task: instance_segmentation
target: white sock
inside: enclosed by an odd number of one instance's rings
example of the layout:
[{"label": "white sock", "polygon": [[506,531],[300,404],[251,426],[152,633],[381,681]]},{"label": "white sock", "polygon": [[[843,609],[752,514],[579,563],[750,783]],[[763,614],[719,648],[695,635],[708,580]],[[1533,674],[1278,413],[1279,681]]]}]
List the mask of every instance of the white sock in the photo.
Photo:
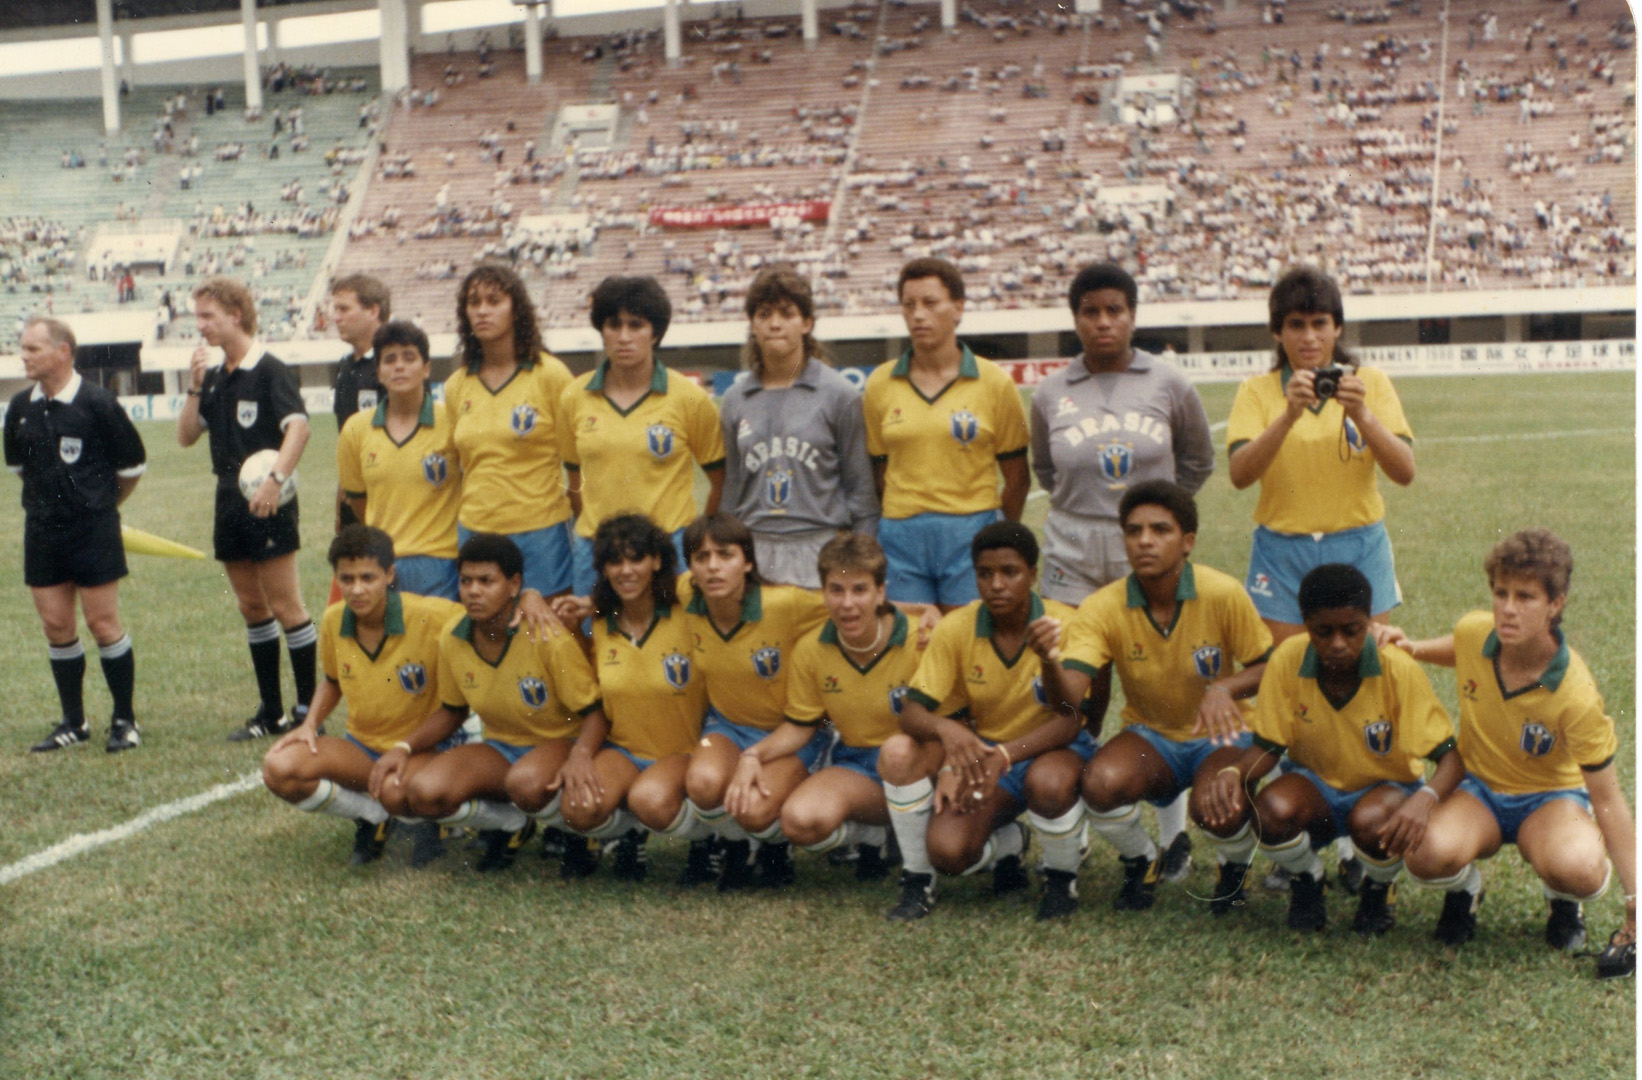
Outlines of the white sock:
[{"label": "white sock", "polygon": [[1250,823],[1245,822],[1239,831],[1231,837],[1223,839],[1208,833],[1211,845],[1216,849],[1217,864],[1234,863],[1245,865],[1250,864],[1257,842]]},{"label": "white sock", "polygon": [[927,833],[932,812],[934,784],[926,778],[907,785],[883,784],[890,815],[890,821],[900,848],[904,873],[930,875],[934,873],[927,851]]},{"label": "white sock", "polygon": [[550,800],[539,810],[533,813],[528,813],[527,816],[537,821],[545,828],[563,828],[564,820],[560,811],[562,792],[555,792]]},{"label": "white sock", "polygon": [[1319,881],[1323,880],[1324,870],[1321,860],[1311,848],[1309,835],[1303,831],[1290,841],[1273,846],[1263,842],[1259,844],[1260,850],[1277,865],[1295,875],[1307,874]]},{"label": "white sock", "polygon": [[353,820],[365,820],[378,825],[389,816],[379,802],[368,795],[341,786],[328,779],[321,779],[314,794],[294,805],[301,810],[311,812],[320,812]]},{"label": "white sock", "polygon": [[1159,847],[1167,848],[1174,838],[1187,829],[1187,809],[1189,788],[1181,791],[1174,800],[1164,807],[1154,808],[1157,822],[1157,843]]},{"label": "white sock", "polygon": [[1556,899],[1566,900],[1581,903],[1598,899],[1607,891],[1612,878],[1612,866],[1610,862],[1606,867],[1605,875],[1601,885],[1592,893],[1584,896],[1561,892],[1552,889],[1542,881],[1542,890],[1547,900]]},{"label": "white sock", "polygon": [[1421,878],[1409,871],[1409,878],[1417,884],[1442,890],[1446,892],[1462,890],[1475,897],[1482,889],[1483,880],[1478,865],[1473,861],[1453,875],[1442,878]]},{"label": "white sock", "polygon": [[1029,811],[1026,819],[1038,834],[1042,853],[1042,865],[1047,869],[1068,872],[1076,872],[1083,854],[1082,831],[1086,808],[1081,799],[1073,808],[1061,817],[1050,819]]},{"label": "white sock", "polygon": [[989,838],[977,860],[961,873],[966,876],[990,870],[1000,861],[1011,856],[1018,856],[1024,850],[1025,838],[1025,828],[1020,823],[1012,821],[994,831]]},{"label": "white sock", "polygon": [[1090,825],[1093,831],[1104,839],[1124,858],[1145,857],[1149,860],[1156,860],[1158,853],[1158,848],[1147,834],[1142,822],[1138,805],[1132,804],[1109,812],[1088,811]]},{"label": "white sock", "polygon": [[523,828],[528,819],[524,812],[507,802],[485,799],[472,799],[463,804],[452,814],[438,820],[441,824],[466,826],[481,831],[498,830],[511,833]]},{"label": "white sock", "polygon": [[1359,850],[1357,857],[1364,867],[1364,874],[1366,879],[1386,884],[1393,882],[1401,873],[1403,869],[1403,860],[1398,858],[1387,861],[1375,860]]},{"label": "white sock", "polygon": [[692,804],[695,812],[703,823],[707,825],[714,833],[727,842],[732,842],[750,840],[750,836],[722,806],[708,810]]},{"label": "white sock", "polygon": [[781,828],[779,818],[764,829],[750,835],[763,844],[777,844],[789,842]]},{"label": "white sock", "polygon": [[659,832],[663,835],[692,842],[706,839],[712,835],[712,830],[703,822],[694,805],[686,798],[672,822]]},{"label": "white sock", "polygon": [[615,839],[640,826],[637,818],[624,809],[617,807],[607,820],[580,834],[587,837],[600,840]]},{"label": "white sock", "polygon": [[1342,833],[1334,842],[1338,858],[1343,861],[1359,857],[1353,841],[1350,836]]},{"label": "white sock", "polygon": [[845,821],[829,835],[816,844],[805,846],[805,850],[815,853],[824,853],[838,847],[847,847],[862,844],[871,847],[882,847],[887,839],[887,829],[883,826],[867,825],[852,821]]}]

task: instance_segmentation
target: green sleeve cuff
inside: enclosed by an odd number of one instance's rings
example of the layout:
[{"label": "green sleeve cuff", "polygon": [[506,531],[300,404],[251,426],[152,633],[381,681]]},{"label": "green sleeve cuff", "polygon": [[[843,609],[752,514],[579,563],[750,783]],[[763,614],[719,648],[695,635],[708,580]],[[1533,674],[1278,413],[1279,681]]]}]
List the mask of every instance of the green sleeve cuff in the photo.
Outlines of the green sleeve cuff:
[{"label": "green sleeve cuff", "polygon": [[908,699],[916,702],[921,706],[932,713],[937,711],[940,703],[925,693],[914,689],[909,689],[907,695]]},{"label": "green sleeve cuff", "polygon": [[823,718],[818,718],[811,720],[804,720],[795,718],[789,715],[784,715],[785,722],[798,726],[808,728],[813,728],[819,726]]},{"label": "green sleeve cuff", "polygon": [[1435,747],[1425,757],[1434,764],[1439,763],[1442,758],[1457,748],[1456,737],[1450,736]]},{"label": "green sleeve cuff", "polygon": [[1251,739],[1254,746],[1280,757],[1287,752],[1287,746],[1265,738],[1258,734],[1254,734]]},{"label": "green sleeve cuff", "polygon": [[602,709],[602,698],[596,700],[587,706],[577,711],[577,715],[584,719],[594,711]]}]

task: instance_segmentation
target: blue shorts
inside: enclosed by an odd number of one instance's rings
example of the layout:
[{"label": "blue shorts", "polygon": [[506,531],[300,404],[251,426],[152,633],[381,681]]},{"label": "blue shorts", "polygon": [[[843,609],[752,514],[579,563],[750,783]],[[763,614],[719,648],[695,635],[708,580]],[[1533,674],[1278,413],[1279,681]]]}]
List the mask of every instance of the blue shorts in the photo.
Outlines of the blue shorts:
[{"label": "blue shorts", "polygon": [[[718,710],[709,705],[702,730],[702,737],[717,734],[730,740],[739,751],[744,751],[763,739],[769,732],[755,727],[734,723],[723,716]],[[816,734],[796,755],[805,768],[813,773],[825,765],[825,760],[834,738],[833,728],[825,725],[817,726]]]},{"label": "blue shorts", "polygon": [[[1015,763],[999,779],[998,786],[1018,802],[1025,806],[1026,800],[1025,789],[1026,775],[1035,758],[1030,758]],[[1083,762],[1087,763],[1094,755],[1099,745],[1086,730],[1080,730],[1077,736],[1066,748],[1076,753]],[[989,745],[997,745],[988,741]]]},{"label": "blue shorts", "polygon": [[877,767],[881,747],[854,747],[838,742],[833,746],[829,765],[854,771],[874,782],[881,782]]},{"label": "blue shorts", "polygon": [[1002,519],[999,510],[989,510],[967,515],[925,513],[902,519],[881,519],[877,537],[886,555],[888,596],[893,601],[961,606],[978,598],[970,549],[971,540],[982,527]]},{"label": "blue shorts", "polygon": [[[571,552],[572,566],[570,588],[576,596],[590,596],[597,580],[598,568],[594,566],[594,544],[590,538],[574,535],[572,542]],[[688,569],[684,559],[683,544],[684,529],[674,531],[671,536],[679,562],[678,569],[680,573]]]},{"label": "blue shorts", "polygon": [[458,576],[456,560],[430,556],[407,555],[398,557],[395,562],[395,585],[404,593],[443,598],[454,601],[458,600]]},{"label": "blue shorts", "polygon": [[343,737],[345,741],[351,744],[366,754],[373,763],[380,758],[382,752],[374,750],[364,744],[350,733],[345,733]]},{"label": "blue shorts", "polygon": [[1284,774],[1297,774],[1310,782],[1321,794],[1330,812],[1332,832],[1320,842],[1313,830],[1312,849],[1320,848],[1346,832],[1346,824],[1350,813],[1360,799],[1372,790],[1382,786],[1390,786],[1402,791],[1406,795],[1415,791],[1420,784],[1388,781],[1383,781],[1352,791],[1343,791],[1328,784],[1308,768],[1286,761],[1283,768]]},{"label": "blue shorts", "polygon": [[628,759],[641,772],[648,768],[654,763],[654,759],[644,758],[638,756],[625,748],[607,741],[602,748],[617,751]]},{"label": "blue shorts", "polygon": [[1354,566],[1365,575],[1372,587],[1371,614],[1381,615],[1401,604],[1401,591],[1396,579],[1391,543],[1383,521],[1362,527],[1318,535],[1280,533],[1258,525],[1251,546],[1249,574],[1244,584],[1262,618],[1292,624],[1303,623],[1298,602],[1298,585],[1309,571],[1323,564],[1340,563]]},{"label": "blue shorts", "polygon": [[1547,803],[1560,799],[1569,799],[1579,804],[1587,813],[1591,813],[1591,801],[1585,788],[1560,789],[1519,795],[1508,795],[1495,792],[1473,774],[1467,773],[1458,787],[1479,800],[1493,815],[1500,829],[1504,843],[1515,844],[1519,828],[1529,816]]},{"label": "blue shorts", "polygon": [[[1196,772],[1208,756],[1225,744],[1217,745],[1207,737],[1182,741],[1175,741],[1144,724],[1131,724],[1123,729],[1145,739],[1168,765],[1175,779],[1175,791],[1165,798],[1147,800],[1155,806],[1162,807],[1170,805],[1179,794],[1193,785]],[[1252,745],[1252,734],[1245,730],[1229,746],[1242,751]]]},{"label": "blue shorts", "polygon": [[536,747],[532,746],[520,746],[489,738],[485,738],[481,744],[485,746],[491,748],[503,756],[510,766],[516,763],[524,756]]},{"label": "blue shorts", "polygon": [[[535,589],[545,597],[565,592],[571,588],[571,529],[569,521],[565,521],[545,528],[520,533],[506,534],[520,549],[524,557],[523,587]],[[463,543],[474,534],[474,530],[458,524],[458,542]]]}]

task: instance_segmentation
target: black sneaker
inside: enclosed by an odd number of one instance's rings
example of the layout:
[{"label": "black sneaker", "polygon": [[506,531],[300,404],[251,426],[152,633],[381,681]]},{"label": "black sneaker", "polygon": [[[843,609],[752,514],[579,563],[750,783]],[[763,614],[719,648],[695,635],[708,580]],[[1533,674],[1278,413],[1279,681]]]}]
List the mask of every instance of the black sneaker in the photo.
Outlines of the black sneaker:
[{"label": "black sneaker", "polygon": [[1123,867],[1124,879],[1115,901],[1116,910],[1148,910],[1155,903],[1155,893],[1160,871],[1160,863],[1158,859],[1140,856],[1119,859]]},{"label": "black sneaker", "polygon": [[373,823],[364,819],[356,819],[356,831],[350,864],[356,866],[365,865],[375,861],[381,857],[393,825],[393,820],[390,816],[379,823]]},{"label": "black sneaker", "polygon": [[718,837],[693,840],[689,844],[685,866],[679,880],[680,886],[691,887],[715,881],[719,876],[721,864]]},{"label": "black sneaker", "polygon": [[750,839],[737,841],[721,841],[720,851],[722,862],[717,888],[721,892],[728,892],[752,886],[754,879],[754,870]]},{"label": "black sneaker", "polygon": [[1290,879],[1290,891],[1291,897],[1287,920],[1288,929],[1302,932],[1323,930],[1326,925],[1326,909],[1324,901],[1325,880],[1308,874],[1291,874]]},{"label": "black sneaker", "polygon": [[135,748],[140,745],[140,733],[134,719],[116,718],[111,721],[110,733],[105,746],[106,753],[114,753]]},{"label": "black sneaker", "polygon": [[477,872],[498,872],[508,869],[514,862],[520,849],[534,836],[537,828],[536,820],[527,818],[525,825],[516,831],[496,830],[484,830],[479,835],[484,845],[484,853],[474,866]]},{"label": "black sneaker", "polygon": [[648,831],[642,828],[633,828],[611,843],[613,858],[612,872],[616,879],[635,882],[645,880],[649,869],[649,857],[647,849]]},{"label": "black sneaker", "polygon": [[899,901],[886,915],[887,920],[893,922],[910,922],[925,918],[932,910],[935,899],[935,878],[933,874],[916,874],[904,871],[901,875],[901,895]]},{"label": "black sneaker", "polygon": [[1358,897],[1358,905],[1353,921],[1352,930],[1360,936],[1367,938],[1382,936],[1393,927],[1395,920],[1396,890],[1394,882],[1381,882],[1366,878],[1361,885]]},{"label": "black sneaker", "polygon": [[1217,880],[1209,902],[1209,909],[1212,916],[1223,917],[1246,902],[1245,882],[1250,871],[1250,864],[1226,862],[1219,865]]},{"label": "black sneaker", "polygon": [[1586,930],[1581,903],[1571,900],[1551,899],[1545,935],[1548,944],[1558,950],[1575,951],[1583,947],[1586,941]]},{"label": "black sneaker", "polygon": [[1070,917],[1078,909],[1077,876],[1075,872],[1047,869],[1042,870],[1044,882],[1043,892],[1036,914],[1037,921],[1047,921]]},{"label": "black sneaker", "polygon": [[755,855],[755,883],[757,887],[767,889],[781,889],[793,884],[796,876],[790,842],[762,843]]},{"label": "black sneaker", "polygon": [[1445,892],[1443,906],[1435,930],[1435,938],[1445,946],[1457,948],[1469,942],[1476,933],[1477,917],[1485,891],[1480,889],[1475,895],[1463,889]]},{"label": "black sneaker", "polygon": [[442,857],[445,852],[445,843],[448,828],[434,821],[424,821],[412,826],[412,843],[411,866],[416,869],[421,869]]},{"label": "black sneaker", "polygon": [[270,714],[260,711],[244,723],[244,725],[229,734],[227,740],[233,742],[240,742],[281,735],[294,729],[299,721],[282,713]]},{"label": "black sneaker", "polygon": [[883,847],[866,844],[855,845],[856,852],[855,865],[855,880],[859,882],[877,882],[888,876],[892,864],[886,856],[887,841]]},{"label": "black sneaker", "polygon": [[1627,978],[1634,976],[1636,963],[1636,949],[1635,942],[1620,944],[1617,940],[1624,931],[1620,930],[1613,933],[1608,944],[1598,956],[1596,966],[1596,977],[1600,980]]},{"label": "black sneaker", "polygon": [[77,725],[68,720],[64,719],[50,732],[46,738],[31,747],[31,753],[44,753],[85,743],[90,739],[88,726],[82,723]]},{"label": "black sneaker", "polygon": [[1188,831],[1182,830],[1163,851],[1160,862],[1160,879],[1165,882],[1176,883],[1186,878],[1192,866],[1192,842]]},{"label": "black sneaker", "polygon": [[1276,893],[1285,893],[1290,892],[1292,876],[1287,869],[1280,866],[1273,865],[1261,881],[1261,888],[1266,891]]},{"label": "black sneaker", "polygon": [[1022,848],[1018,854],[1001,857],[995,860],[992,867],[992,892],[994,896],[1003,896],[1027,889],[1030,885],[1030,879],[1025,866],[1024,858],[1030,845],[1031,834],[1019,821],[1009,823],[1022,832]]},{"label": "black sneaker", "polygon": [[554,827],[544,828],[542,835],[541,854],[544,859],[559,859],[563,857],[571,838],[564,830]]},{"label": "black sneaker", "polygon": [[1354,896],[1359,894],[1365,880],[1365,868],[1361,860],[1355,857],[1341,859],[1338,868],[1338,882],[1341,888],[1347,893]]},{"label": "black sneaker", "polygon": [[595,873],[600,860],[601,850],[597,842],[573,833],[567,833],[560,868],[561,879],[570,880],[585,878]]}]

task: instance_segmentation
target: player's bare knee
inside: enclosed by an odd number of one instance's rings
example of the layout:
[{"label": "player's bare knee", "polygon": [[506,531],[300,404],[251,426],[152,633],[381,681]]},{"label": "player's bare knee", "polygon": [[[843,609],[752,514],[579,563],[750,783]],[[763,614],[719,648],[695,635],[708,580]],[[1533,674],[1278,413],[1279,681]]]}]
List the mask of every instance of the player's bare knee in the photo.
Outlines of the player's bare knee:
[{"label": "player's bare knee", "polygon": [[1098,812],[1108,812],[1137,801],[1138,795],[1132,797],[1127,789],[1126,778],[1119,769],[1108,762],[1104,762],[1097,756],[1084,767],[1081,784],[1081,795],[1090,807]]},{"label": "player's bare knee", "polygon": [[958,876],[970,868],[980,857],[981,853],[956,838],[938,838],[932,832],[928,846],[928,853],[931,865],[942,876]]},{"label": "player's bare knee", "polygon": [[836,828],[838,823],[830,820],[833,815],[828,814],[818,801],[810,800],[799,801],[790,799],[781,812],[781,831],[793,842],[802,846],[812,845],[821,842]]},{"label": "player's bare knee", "polygon": [[890,737],[880,748],[878,763],[880,777],[886,782],[902,785],[914,782],[918,779],[917,772],[920,745],[912,738],[904,734],[897,734]]}]

